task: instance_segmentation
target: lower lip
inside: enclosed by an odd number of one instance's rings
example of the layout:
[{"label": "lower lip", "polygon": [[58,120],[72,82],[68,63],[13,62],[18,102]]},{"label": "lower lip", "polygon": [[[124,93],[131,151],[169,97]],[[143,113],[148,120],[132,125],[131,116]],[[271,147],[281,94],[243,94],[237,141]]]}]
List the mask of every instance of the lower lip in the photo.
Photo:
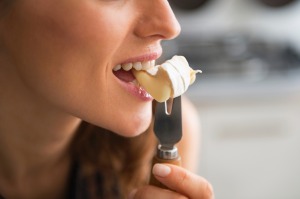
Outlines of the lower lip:
[{"label": "lower lip", "polygon": [[124,88],[130,93],[134,96],[135,96],[141,100],[144,101],[152,101],[153,99],[153,97],[147,92],[146,91],[146,90],[130,82],[125,82],[117,78],[118,80],[121,84],[123,88]]}]

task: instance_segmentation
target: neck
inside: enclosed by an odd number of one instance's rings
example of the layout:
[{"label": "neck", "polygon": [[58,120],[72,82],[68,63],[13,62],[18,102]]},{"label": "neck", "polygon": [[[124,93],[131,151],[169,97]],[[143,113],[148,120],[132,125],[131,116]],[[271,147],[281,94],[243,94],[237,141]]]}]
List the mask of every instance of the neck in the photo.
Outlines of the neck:
[{"label": "neck", "polygon": [[79,119],[72,118],[56,121],[43,117],[39,117],[33,120],[28,111],[27,114],[14,114],[10,112],[4,115],[0,115],[0,176],[2,171],[9,177],[15,177],[12,175],[20,175],[25,174],[31,171],[38,171],[39,168],[49,167],[54,166],[68,156],[68,147],[77,128],[80,122]]},{"label": "neck", "polygon": [[[81,121],[77,118],[56,110],[41,99],[27,94],[26,89],[18,87],[11,82],[5,81],[12,77],[4,77],[0,74],[0,169],[0,192],[4,197],[9,198],[63,198],[63,191],[66,187],[66,181],[70,165],[70,155],[68,147],[78,126]],[[1,85],[5,85],[4,89]]]}]

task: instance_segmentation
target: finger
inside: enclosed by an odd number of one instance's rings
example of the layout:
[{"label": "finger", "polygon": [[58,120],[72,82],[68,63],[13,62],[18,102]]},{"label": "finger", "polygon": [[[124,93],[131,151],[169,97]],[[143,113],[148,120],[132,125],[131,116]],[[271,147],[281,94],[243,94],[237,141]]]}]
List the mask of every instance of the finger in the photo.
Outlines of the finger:
[{"label": "finger", "polygon": [[154,186],[145,186],[133,191],[129,194],[129,195],[128,199],[188,199],[188,198],[180,194],[173,191],[168,190],[159,188]]},{"label": "finger", "polygon": [[171,189],[188,197],[188,198],[195,199],[212,199],[213,197],[213,191],[212,187],[208,181],[202,177],[199,176],[188,171],[183,168],[173,165],[167,164],[155,164],[153,168],[153,173],[156,178],[162,183]]}]

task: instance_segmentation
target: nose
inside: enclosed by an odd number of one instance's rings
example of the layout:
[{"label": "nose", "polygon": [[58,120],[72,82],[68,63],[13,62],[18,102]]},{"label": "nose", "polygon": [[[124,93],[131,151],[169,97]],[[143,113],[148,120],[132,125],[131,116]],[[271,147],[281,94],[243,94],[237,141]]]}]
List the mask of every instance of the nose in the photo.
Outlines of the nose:
[{"label": "nose", "polygon": [[138,8],[139,14],[139,18],[137,24],[135,28],[135,34],[141,37],[153,37],[155,36],[167,41],[176,37],[180,34],[181,28],[169,4],[167,0],[140,0],[142,1],[137,1],[141,4]]}]

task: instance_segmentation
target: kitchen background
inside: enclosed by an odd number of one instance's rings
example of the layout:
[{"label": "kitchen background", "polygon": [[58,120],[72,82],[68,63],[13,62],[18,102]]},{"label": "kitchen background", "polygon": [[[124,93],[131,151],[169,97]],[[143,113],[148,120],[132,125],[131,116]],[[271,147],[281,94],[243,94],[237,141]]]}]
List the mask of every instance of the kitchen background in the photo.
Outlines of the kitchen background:
[{"label": "kitchen background", "polygon": [[187,94],[197,107],[200,114],[202,141],[199,174],[207,178],[213,185],[217,199],[300,199],[300,48],[300,1],[283,0],[170,0],[182,28],[182,35],[172,42],[163,43],[167,51],[166,58],[177,53],[186,56],[192,66],[202,70],[203,74],[198,75],[197,82],[191,86]]}]

